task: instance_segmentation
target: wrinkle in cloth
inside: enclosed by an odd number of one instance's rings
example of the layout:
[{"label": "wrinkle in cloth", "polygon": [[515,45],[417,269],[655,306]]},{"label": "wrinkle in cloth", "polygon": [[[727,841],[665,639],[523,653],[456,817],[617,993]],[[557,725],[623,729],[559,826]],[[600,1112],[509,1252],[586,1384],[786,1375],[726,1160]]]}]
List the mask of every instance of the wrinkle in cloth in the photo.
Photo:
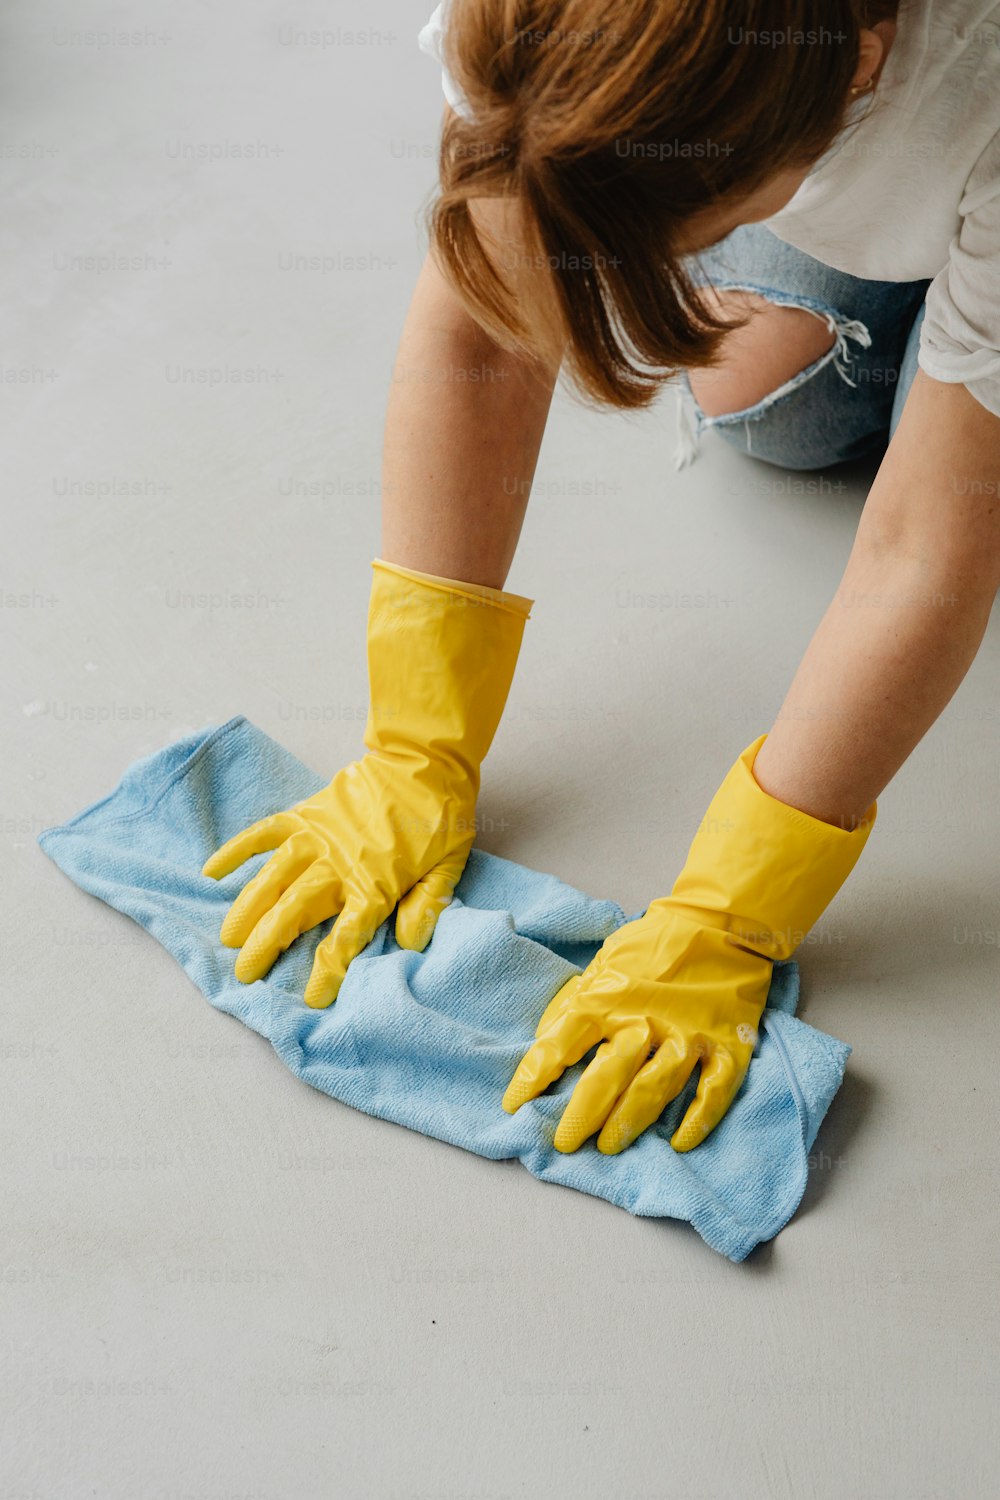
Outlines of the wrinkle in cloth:
[{"label": "wrinkle in cloth", "polygon": [[219,944],[219,929],[230,903],[268,856],[259,856],[219,883],[200,875],[203,861],[225,840],[252,822],[314,793],[325,781],[243,717],[217,728],[198,732],[135,763],[112,794],[38,839],[43,849],[78,886],[139,922],[174,956],[210,1004],[267,1038],[286,1067],[305,1082],[352,1107],[494,1160],[519,1159],[535,1177],[604,1198],[636,1215],[687,1220],[712,1248],[736,1263],[783,1228],[801,1201],[815,1136],[842,1079],[850,1047],[796,1019],[798,968],[793,961],[776,964],[757,1049],[742,1090],[721,1125],[693,1153],[675,1154],[668,1141],[696,1088],[696,1078],[639,1140],[618,1157],[603,1156],[592,1139],[573,1155],[556,1152],[552,1141],[562,1111],[589,1055],[545,1094],[509,1117],[500,1100],[548,1001],[627,918],[618,903],[588,896],[555,878],[476,849],[426,951],[417,954],[397,946],[390,917],[350,967],[336,1003],[324,1012],[308,1009],[302,998],[315,947],[333,923],[328,922],[297,940],[262,981],[242,986],[233,975],[235,953]]}]

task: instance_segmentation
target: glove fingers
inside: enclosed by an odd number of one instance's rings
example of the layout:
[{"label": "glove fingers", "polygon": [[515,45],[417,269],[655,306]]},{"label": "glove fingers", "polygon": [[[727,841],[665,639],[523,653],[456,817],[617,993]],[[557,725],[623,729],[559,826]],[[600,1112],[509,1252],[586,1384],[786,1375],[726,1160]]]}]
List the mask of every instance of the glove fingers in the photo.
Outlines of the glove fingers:
[{"label": "glove fingers", "polygon": [[522,1059],[509,1084],[502,1100],[502,1107],[509,1113],[514,1113],[525,1103],[541,1094],[570,1066],[576,1063],[602,1036],[599,1024],[592,1017],[568,1011],[558,1019],[543,1037],[536,1040]]},{"label": "glove fingers", "polygon": [[681,1041],[669,1038],[660,1045],[652,1058],[641,1068],[608,1117],[597,1142],[598,1148],[604,1154],[616,1154],[625,1149],[658,1119],[666,1105],[682,1092],[698,1060],[696,1051],[685,1048]]},{"label": "glove fingers", "polygon": [[350,963],[369,943],[380,925],[392,912],[392,903],[373,892],[363,893],[356,892],[348,898],[331,932],[317,947],[312,971],[304,995],[305,1003],[314,1008],[326,1008],[336,999]]},{"label": "glove fingers", "polygon": [[304,830],[292,835],[274,854],[264,867],[249,881],[228,911],[220,933],[221,942],[228,947],[241,948],[256,926],[282,895],[312,862],[315,856],[314,840]]},{"label": "glove fingers", "polygon": [[648,1057],[651,1036],[648,1022],[639,1020],[616,1032],[614,1036],[600,1048],[582,1075],[561,1118],[554,1140],[555,1148],[562,1152],[574,1152],[604,1124],[616,1101],[628,1087]]},{"label": "glove fingers", "polygon": [[752,1056],[753,1046],[747,1045],[739,1059],[726,1049],[718,1049],[703,1066],[696,1095],[671,1139],[671,1145],[677,1152],[685,1152],[697,1145],[720,1123],[742,1086]]},{"label": "glove fingers", "polygon": [[282,812],[266,817],[234,836],[213,853],[203,866],[202,874],[218,880],[225,877],[253,856],[275,849],[302,826],[300,818],[291,812]]},{"label": "glove fingers", "polygon": [[535,1034],[537,1039],[550,1029],[572,1001],[580,986],[584,976],[580,974],[573,977],[561,987],[545,1009],[537,1025]]},{"label": "glove fingers", "polygon": [[331,863],[327,860],[315,860],[283,893],[257,923],[240,952],[235,965],[236,976],[242,983],[252,983],[267,973],[281,954],[302,934],[334,914],[339,908],[342,898],[341,884]]},{"label": "glove fingers", "polygon": [[404,895],[397,908],[395,924],[395,937],[401,947],[422,952],[430,940],[440,914],[450,902],[466,865],[471,843],[440,861]]}]

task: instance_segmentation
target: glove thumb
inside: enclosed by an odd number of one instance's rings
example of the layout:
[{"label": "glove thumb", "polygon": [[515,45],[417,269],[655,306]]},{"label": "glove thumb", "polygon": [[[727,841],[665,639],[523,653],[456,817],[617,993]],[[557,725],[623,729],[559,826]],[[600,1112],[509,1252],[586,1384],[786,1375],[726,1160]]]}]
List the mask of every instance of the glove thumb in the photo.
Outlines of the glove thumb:
[{"label": "glove thumb", "polygon": [[399,902],[395,922],[395,938],[401,947],[422,952],[429,942],[441,913],[449,904],[466,865],[471,843],[458,850],[450,854],[436,865],[415,884]]}]

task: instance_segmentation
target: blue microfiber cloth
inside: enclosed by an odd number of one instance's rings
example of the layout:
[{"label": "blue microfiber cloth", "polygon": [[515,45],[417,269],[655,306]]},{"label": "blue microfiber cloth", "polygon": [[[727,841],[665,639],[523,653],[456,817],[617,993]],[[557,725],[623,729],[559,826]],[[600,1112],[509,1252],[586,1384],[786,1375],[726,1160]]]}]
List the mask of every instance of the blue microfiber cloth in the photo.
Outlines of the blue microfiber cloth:
[{"label": "blue microfiber cloth", "polygon": [[561,1111],[589,1055],[545,1095],[508,1117],[500,1099],[549,999],[627,918],[616,902],[591,898],[559,880],[476,849],[425,953],[400,950],[389,919],[350,968],[336,1003],[326,1011],[309,1010],[301,999],[316,945],[332,924],[326,923],[295,942],[265,979],[244,987],[233,977],[234,952],[219,945],[218,934],[227,907],[267,856],[259,856],[219,884],[199,874],[206,856],[241,828],[316,791],[325,782],[243,717],[215,729],[199,732],[133,764],[116,791],[63,826],[42,833],[41,847],[78,885],[143,925],[177,958],[209,1002],[267,1038],[288,1068],[305,1082],[356,1108],[493,1159],[518,1158],[536,1177],[603,1197],[637,1215],[688,1220],[711,1247],[736,1262],[779,1232],[801,1201],[807,1177],[807,1158],[822,1119],[841,1082],[850,1047],[795,1019],[799,973],[793,961],[776,965],[757,1051],[743,1088],[720,1127],[692,1153],[676,1155],[668,1140],[693,1093],[696,1077],[653,1127],[619,1157],[602,1156],[592,1140],[571,1156],[555,1152],[552,1142]]}]

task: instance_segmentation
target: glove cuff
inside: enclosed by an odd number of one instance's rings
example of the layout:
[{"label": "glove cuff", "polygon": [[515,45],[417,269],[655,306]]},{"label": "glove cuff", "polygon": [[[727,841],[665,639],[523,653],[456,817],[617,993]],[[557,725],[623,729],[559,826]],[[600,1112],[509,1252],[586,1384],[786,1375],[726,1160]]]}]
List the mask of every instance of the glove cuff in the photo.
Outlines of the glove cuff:
[{"label": "glove cuff", "polygon": [[711,925],[724,926],[744,945],[775,960],[789,957],[833,899],[853,869],[867,841],[877,815],[877,803],[873,803],[856,829],[850,830],[826,823],[765,793],[753,776],[753,762],[767,734],[760,736],[743,751],[720,786],[693,841],[685,865],[671,893],[671,900],[716,916],[707,918]]},{"label": "glove cuff", "polygon": [[365,733],[365,746],[372,751],[446,763],[474,794],[478,790],[479,768],[492,743],[510,690],[531,601],[482,586],[420,573],[375,559],[368,619],[368,657],[370,704]]},{"label": "glove cuff", "polygon": [[372,562],[373,567],[472,599],[484,599],[528,620],[534,600],[488,586],[426,573],[376,558]]}]

